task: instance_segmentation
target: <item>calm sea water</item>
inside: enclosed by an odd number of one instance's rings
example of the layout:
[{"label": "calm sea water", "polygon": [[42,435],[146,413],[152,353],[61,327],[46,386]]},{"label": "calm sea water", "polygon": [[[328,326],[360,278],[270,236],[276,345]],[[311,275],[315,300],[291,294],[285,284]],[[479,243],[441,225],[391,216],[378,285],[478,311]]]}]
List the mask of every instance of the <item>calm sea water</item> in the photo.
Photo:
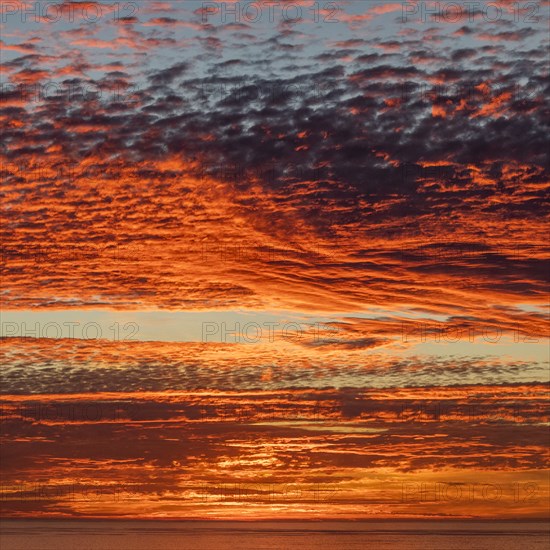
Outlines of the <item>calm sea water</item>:
[{"label": "calm sea water", "polygon": [[528,522],[399,522],[258,522],[250,523],[228,522],[94,521],[23,521],[1,520],[0,525],[0,549],[5,550],[243,550],[365,550],[371,549],[412,550],[546,550],[550,547],[549,524]]}]

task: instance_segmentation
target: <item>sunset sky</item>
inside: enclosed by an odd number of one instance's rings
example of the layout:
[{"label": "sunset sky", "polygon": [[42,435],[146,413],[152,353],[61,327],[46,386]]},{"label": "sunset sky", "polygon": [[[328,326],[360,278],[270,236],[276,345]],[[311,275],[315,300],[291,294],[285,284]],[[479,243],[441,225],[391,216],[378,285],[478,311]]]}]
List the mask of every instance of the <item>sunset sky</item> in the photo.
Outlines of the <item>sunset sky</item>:
[{"label": "sunset sky", "polygon": [[5,517],[81,517],[200,519],[542,518],[548,514],[550,499],[548,440],[549,357],[548,242],[548,33],[550,1],[434,2],[350,1],[236,1],[36,2],[1,1],[0,82],[1,168],[0,513]]}]

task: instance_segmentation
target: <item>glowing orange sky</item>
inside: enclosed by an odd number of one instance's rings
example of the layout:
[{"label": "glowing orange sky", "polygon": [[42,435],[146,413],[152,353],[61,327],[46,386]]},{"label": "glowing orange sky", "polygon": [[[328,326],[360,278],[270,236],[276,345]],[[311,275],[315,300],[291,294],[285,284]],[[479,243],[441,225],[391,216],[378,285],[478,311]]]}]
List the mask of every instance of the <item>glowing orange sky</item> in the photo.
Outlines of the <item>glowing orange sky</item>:
[{"label": "glowing orange sky", "polygon": [[[0,71],[2,284],[1,298],[1,513],[7,517],[219,518],[539,518],[547,514],[550,489],[548,478],[548,179],[545,85],[548,69],[546,46],[549,1],[536,2],[536,21],[505,0],[498,21],[490,21],[482,11],[457,21],[429,18],[396,2],[339,2],[340,10],[318,9],[312,0],[293,1],[304,17],[232,21],[196,2],[147,2],[117,14],[107,4],[63,1],[77,10],[75,20],[46,21],[3,12]],[[77,16],[88,4],[103,7],[102,17],[92,23]],[[289,327],[250,339],[248,325]]]}]

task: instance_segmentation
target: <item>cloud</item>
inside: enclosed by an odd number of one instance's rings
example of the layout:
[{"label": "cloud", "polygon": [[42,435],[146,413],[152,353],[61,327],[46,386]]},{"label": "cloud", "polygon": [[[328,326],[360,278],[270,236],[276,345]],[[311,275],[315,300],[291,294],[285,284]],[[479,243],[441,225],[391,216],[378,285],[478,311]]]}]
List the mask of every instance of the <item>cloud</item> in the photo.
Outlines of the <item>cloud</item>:
[{"label": "cloud", "polygon": [[[1,446],[8,486],[2,486],[2,501],[10,515],[204,517],[205,504],[212,504],[209,517],[267,517],[265,492],[247,488],[248,508],[232,494],[225,502],[216,491],[225,479],[237,483],[267,479],[287,487],[270,496],[284,517],[300,517],[311,505],[319,517],[412,516],[538,517],[543,500],[516,502],[512,487],[536,482],[543,497],[549,492],[539,476],[547,464],[543,450],[546,366],[539,352],[547,335],[548,253],[546,211],[548,189],[545,19],[514,21],[511,1],[493,25],[476,12],[470,21],[398,21],[402,4],[366,5],[344,2],[339,13],[318,12],[310,0],[298,3],[305,16],[299,21],[234,21],[217,14],[204,24],[198,3],[150,2],[117,21],[110,15],[90,25],[13,26],[4,32],[0,117],[4,129],[1,160],[2,308],[14,312],[70,310],[85,316],[91,310],[139,312],[211,311],[246,314],[290,312],[289,317],[325,318],[323,335],[308,331],[294,340],[254,344],[1,338],[3,409],[7,442]],[[402,483],[486,483],[488,475],[508,492],[502,504],[489,501],[438,504],[402,502]],[[109,490],[121,487],[131,506],[107,498],[71,500],[67,487],[80,482],[79,491],[93,491],[98,481]],[[33,483],[38,471],[49,479],[50,497],[38,501],[28,489],[20,499],[18,483]],[[339,503],[318,501],[314,486],[326,482],[342,497]],[[21,417],[16,406],[26,400],[35,411]],[[441,402],[448,408],[434,417],[430,412]],[[507,336],[487,351],[499,330]],[[467,340],[453,344],[457,331]],[[466,409],[478,405],[474,418]]]}]

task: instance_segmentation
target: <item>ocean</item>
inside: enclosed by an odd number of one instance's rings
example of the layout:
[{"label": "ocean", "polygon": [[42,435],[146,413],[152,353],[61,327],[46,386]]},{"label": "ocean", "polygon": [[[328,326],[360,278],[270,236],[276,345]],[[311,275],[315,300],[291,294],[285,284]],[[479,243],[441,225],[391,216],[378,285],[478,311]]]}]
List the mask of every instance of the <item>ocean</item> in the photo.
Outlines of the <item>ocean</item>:
[{"label": "ocean", "polygon": [[257,522],[204,521],[48,520],[0,520],[0,549],[5,550],[262,550],[358,550],[377,549],[400,550],[545,550],[550,547],[549,524],[540,522],[488,521],[362,521],[347,522],[329,521],[302,522],[298,521]]}]

